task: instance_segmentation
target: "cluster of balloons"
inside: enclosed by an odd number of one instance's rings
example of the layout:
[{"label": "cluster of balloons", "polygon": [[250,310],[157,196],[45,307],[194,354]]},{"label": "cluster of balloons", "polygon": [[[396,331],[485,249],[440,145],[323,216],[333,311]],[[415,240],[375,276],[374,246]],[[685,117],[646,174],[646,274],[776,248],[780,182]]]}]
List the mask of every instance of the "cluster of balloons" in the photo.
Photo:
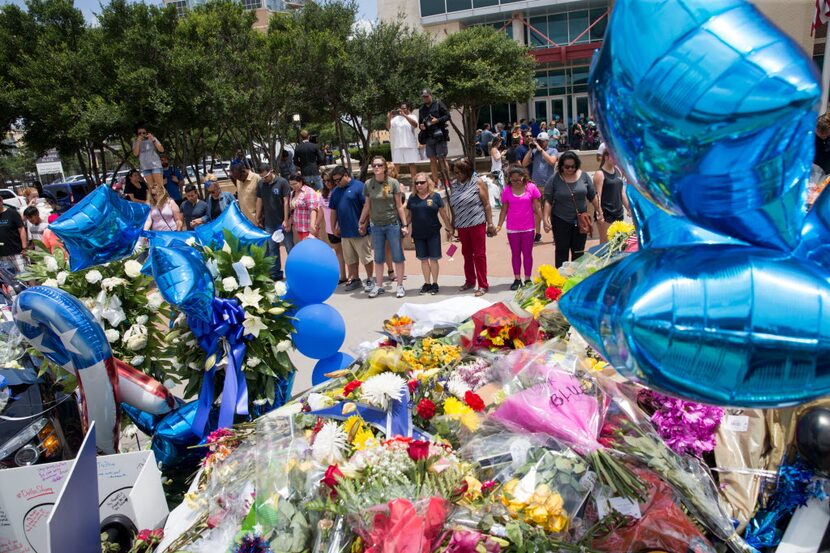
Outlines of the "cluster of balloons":
[{"label": "cluster of balloons", "polygon": [[[649,386],[704,402],[751,407],[775,407],[796,404],[830,393],[830,288],[828,251],[830,198],[824,193],[810,214],[805,216],[806,188],[813,156],[813,135],[820,88],[814,62],[747,0],[632,0],[616,4],[602,49],[596,54],[590,73],[591,92],[602,133],[635,188],[629,193],[641,241],[640,251],[600,271],[570,291],[559,301],[563,314],[604,357],[625,374]],[[656,16],[672,24],[657,27],[648,23]]]},{"label": "cluster of balloons", "polygon": [[325,374],[347,367],[354,361],[353,357],[339,351],[345,337],[345,323],[339,312],[331,306],[324,303],[332,294],[336,288],[339,278],[339,268],[336,256],[331,248],[319,240],[310,239],[301,242],[292,248],[287,259],[285,268],[287,291],[285,298],[299,308],[291,315],[295,318],[293,342],[297,350],[305,356],[320,360],[316,363],[312,376],[312,383],[316,385],[326,379]]}]

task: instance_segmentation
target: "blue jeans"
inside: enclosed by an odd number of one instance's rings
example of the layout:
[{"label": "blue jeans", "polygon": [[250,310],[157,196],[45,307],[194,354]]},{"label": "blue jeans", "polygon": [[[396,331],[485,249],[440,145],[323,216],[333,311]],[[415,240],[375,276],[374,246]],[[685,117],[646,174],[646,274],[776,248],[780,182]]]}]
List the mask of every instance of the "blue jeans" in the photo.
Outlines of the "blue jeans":
[{"label": "blue jeans", "polygon": [[[280,245],[286,249],[286,255],[290,252],[293,247],[293,232],[284,231],[284,239],[282,243],[275,243],[272,239],[268,239],[267,244],[267,255],[274,257],[274,264],[270,272],[271,279],[279,280],[284,277],[281,265]],[[278,227],[272,227],[266,226],[265,231],[273,235],[276,231]]]},{"label": "blue jeans", "polygon": [[390,247],[393,263],[403,263],[405,259],[402,246],[401,229],[400,224],[396,224],[380,226],[376,225],[371,225],[371,237],[375,263],[385,263],[385,245],[388,243]]},{"label": "blue jeans", "polygon": [[311,175],[309,176],[303,176],[303,181],[309,186],[313,188],[318,191],[322,190],[323,184],[321,175]]}]

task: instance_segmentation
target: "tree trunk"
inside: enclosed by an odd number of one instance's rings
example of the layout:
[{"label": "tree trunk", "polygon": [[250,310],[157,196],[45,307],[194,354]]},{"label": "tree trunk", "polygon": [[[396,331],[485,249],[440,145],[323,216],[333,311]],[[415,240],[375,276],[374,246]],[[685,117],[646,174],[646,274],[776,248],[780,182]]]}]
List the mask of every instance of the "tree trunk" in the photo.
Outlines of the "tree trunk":
[{"label": "tree trunk", "polygon": [[348,150],[348,145],[345,143],[341,119],[338,117],[335,122],[335,129],[341,152],[341,162],[348,172],[349,176],[352,176],[351,159]]}]

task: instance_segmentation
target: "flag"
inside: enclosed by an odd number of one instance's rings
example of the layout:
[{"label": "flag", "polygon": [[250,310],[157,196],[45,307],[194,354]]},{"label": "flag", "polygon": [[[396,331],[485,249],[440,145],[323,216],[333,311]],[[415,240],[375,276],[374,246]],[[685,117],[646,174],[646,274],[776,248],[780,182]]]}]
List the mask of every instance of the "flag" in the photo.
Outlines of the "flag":
[{"label": "flag", "polygon": [[830,20],[830,0],[815,0],[816,7],[816,11],[813,23],[812,24],[812,33],[818,28],[829,20]]}]

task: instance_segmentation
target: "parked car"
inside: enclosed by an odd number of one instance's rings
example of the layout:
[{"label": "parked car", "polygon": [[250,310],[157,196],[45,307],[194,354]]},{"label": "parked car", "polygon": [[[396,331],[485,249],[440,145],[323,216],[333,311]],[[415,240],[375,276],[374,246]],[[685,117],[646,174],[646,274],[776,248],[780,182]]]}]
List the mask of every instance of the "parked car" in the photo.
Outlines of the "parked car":
[{"label": "parked car", "polygon": [[17,209],[22,215],[23,211],[27,205],[25,198],[16,194],[13,190],[7,189],[0,189],[0,200],[7,206]]},{"label": "parked car", "polygon": [[64,182],[51,184],[43,186],[44,196],[52,199],[58,206],[58,213],[62,213],[66,211],[87,195],[87,186],[85,181],[70,183]]}]

